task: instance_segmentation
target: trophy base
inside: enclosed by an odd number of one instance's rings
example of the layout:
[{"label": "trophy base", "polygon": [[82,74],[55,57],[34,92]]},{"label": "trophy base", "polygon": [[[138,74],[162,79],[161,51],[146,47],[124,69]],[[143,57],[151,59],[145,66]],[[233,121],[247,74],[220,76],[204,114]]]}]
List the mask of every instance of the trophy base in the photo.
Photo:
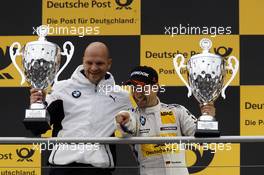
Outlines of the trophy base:
[{"label": "trophy base", "polygon": [[38,135],[46,132],[47,130],[51,129],[49,123],[50,122],[50,118],[48,112],[44,109],[27,109],[26,112],[26,116],[24,120],[23,119],[23,123],[26,129],[30,130],[36,135]]},{"label": "trophy base", "polygon": [[197,129],[195,133],[194,137],[202,138],[203,137],[220,137],[220,131],[218,130],[201,130]]},{"label": "trophy base", "polygon": [[216,121],[208,121],[204,120],[206,121],[197,121],[197,128],[195,132],[195,137],[220,137],[220,131],[218,129],[218,122]]}]

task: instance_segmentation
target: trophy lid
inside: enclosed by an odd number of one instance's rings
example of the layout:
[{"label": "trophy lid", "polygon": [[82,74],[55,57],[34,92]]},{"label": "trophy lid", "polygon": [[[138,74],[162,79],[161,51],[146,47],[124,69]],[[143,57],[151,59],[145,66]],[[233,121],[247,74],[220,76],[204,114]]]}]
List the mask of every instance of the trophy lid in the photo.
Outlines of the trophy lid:
[{"label": "trophy lid", "polygon": [[46,36],[48,35],[49,30],[48,26],[44,25],[42,25],[38,27],[36,31],[38,36],[39,36],[38,40],[36,41],[28,42],[25,47],[28,47],[32,45],[45,45],[53,47],[58,47],[58,45],[54,43],[50,42],[46,40]]},{"label": "trophy lid", "polygon": [[55,58],[60,55],[60,48],[57,44],[47,41],[45,37],[47,36],[49,28],[48,27],[48,26],[43,25],[37,28],[37,33],[39,37],[37,41],[28,42],[25,46],[22,51],[22,56],[25,61],[26,59],[26,62],[31,62],[32,60],[43,59],[47,61],[54,61]]},{"label": "trophy lid", "polygon": [[213,54],[209,52],[212,46],[212,42],[211,40],[207,38],[204,38],[200,40],[200,46],[202,49],[203,50],[201,54],[197,54],[191,57],[191,59],[193,59],[203,57],[208,57],[219,58],[221,59],[222,57],[218,55],[214,54]]}]

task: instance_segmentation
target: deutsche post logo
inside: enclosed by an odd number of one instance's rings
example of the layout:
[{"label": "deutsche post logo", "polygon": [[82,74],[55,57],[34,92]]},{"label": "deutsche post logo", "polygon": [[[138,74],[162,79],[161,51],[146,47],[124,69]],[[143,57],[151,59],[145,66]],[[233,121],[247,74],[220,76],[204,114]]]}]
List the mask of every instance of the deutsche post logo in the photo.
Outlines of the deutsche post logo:
[{"label": "deutsche post logo", "polygon": [[25,160],[29,162],[32,162],[33,160],[31,158],[33,155],[35,151],[32,149],[24,148],[20,148],[22,149],[16,149],[16,152],[19,158],[17,161],[18,162],[23,162]]},{"label": "deutsche post logo", "polygon": [[133,0],[115,0],[116,4],[120,7],[118,7],[115,9],[120,10],[124,8],[128,10],[129,10],[133,9],[130,7],[128,7],[132,4]]},{"label": "deutsche post logo", "polygon": [[228,47],[227,49],[225,46],[221,46],[217,48],[214,48],[215,55],[216,54],[217,54],[224,58],[226,58],[231,55],[231,54],[233,50],[233,48]]},{"label": "deutsche post logo", "polygon": [[4,53],[3,48],[0,48],[0,73],[1,71],[0,75],[0,80],[6,79],[10,80],[11,79],[15,79],[7,72],[2,72],[2,70],[3,70],[8,67],[11,63],[11,61],[9,53],[9,47],[10,49],[9,45],[8,48],[7,46],[5,51]]},{"label": "deutsche post logo", "polygon": [[190,174],[196,173],[202,171],[208,167],[213,160],[215,154],[211,152],[213,151],[211,150],[203,150],[203,154],[201,154],[201,152],[194,147],[193,147],[189,148],[189,149],[194,152],[196,156],[196,160],[194,164],[190,167],[188,167],[188,170]]}]

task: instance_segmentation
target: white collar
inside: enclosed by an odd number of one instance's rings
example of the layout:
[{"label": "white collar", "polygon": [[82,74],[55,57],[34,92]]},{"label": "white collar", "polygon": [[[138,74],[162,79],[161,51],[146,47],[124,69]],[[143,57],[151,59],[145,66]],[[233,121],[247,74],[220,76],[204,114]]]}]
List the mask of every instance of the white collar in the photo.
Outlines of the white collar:
[{"label": "white collar", "polygon": [[160,111],[160,101],[158,97],[157,96],[158,103],[154,106],[143,108],[139,108],[139,111],[141,111],[145,113],[151,113],[155,112]]}]

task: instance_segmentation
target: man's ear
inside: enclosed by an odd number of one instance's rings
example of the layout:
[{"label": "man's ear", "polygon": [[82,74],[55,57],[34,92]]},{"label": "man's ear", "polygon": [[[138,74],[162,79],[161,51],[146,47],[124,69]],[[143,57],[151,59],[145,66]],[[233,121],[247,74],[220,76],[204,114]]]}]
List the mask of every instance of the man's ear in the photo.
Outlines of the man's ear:
[{"label": "man's ear", "polygon": [[85,56],[83,56],[82,61],[83,65],[85,61]]},{"label": "man's ear", "polygon": [[112,63],[112,59],[110,58],[108,58],[108,70],[110,70]]}]

